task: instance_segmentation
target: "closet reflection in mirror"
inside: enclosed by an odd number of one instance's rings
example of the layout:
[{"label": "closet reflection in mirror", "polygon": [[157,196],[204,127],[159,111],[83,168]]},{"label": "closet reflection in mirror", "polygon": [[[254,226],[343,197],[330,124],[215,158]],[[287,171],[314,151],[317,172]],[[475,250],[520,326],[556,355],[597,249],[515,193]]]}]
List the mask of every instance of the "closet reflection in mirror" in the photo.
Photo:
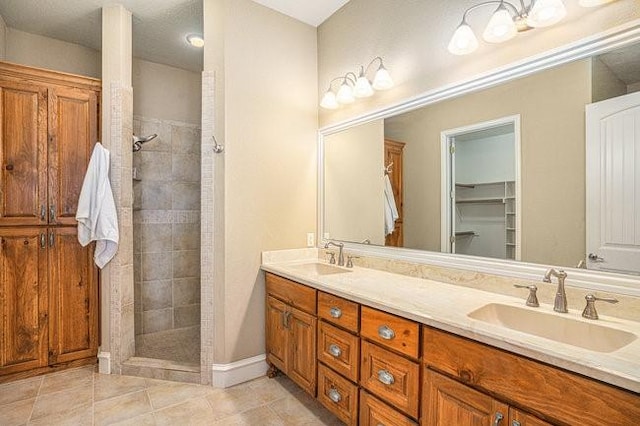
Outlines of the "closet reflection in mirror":
[{"label": "closet reflection in mirror", "polygon": [[[441,252],[451,252],[569,267],[588,260],[586,207],[587,191],[585,106],[640,90],[640,47],[628,46],[599,56],[579,60],[485,89],[323,136],[324,161],[323,236],[328,239]],[[385,193],[385,173],[389,165],[389,178],[398,215],[391,234],[387,235],[389,218]],[[457,158],[452,165],[446,140],[456,138],[458,149],[464,144],[462,157],[474,152],[481,157]],[[623,197],[625,206],[619,223],[625,223],[637,216],[640,202],[633,204]],[[482,134],[471,135],[483,126],[491,128],[484,135],[503,132],[497,139],[481,145]],[[494,177],[473,177],[465,174],[475,170],[474,164],[487,172],[497,173]],[[625,226],[620,232],[638,234],[634,243],[640,250],[640,224],[637,231]],[[495,125],[506,118],[513,120],[511,136],[506,136],[508,127]],[[486,198],[486,203],[463,202],[465,198]],[[637,155],[630,163],[640,177]],[[628,141],[640,153],[640,141]],[[391,144],[396,144],[395,155],[390,152]],[[636,178],[635,189],[640,192],[640,184]],[[616,219],[609,222],[616,228]],[[618,240],[630,240],[622,235]]]}]

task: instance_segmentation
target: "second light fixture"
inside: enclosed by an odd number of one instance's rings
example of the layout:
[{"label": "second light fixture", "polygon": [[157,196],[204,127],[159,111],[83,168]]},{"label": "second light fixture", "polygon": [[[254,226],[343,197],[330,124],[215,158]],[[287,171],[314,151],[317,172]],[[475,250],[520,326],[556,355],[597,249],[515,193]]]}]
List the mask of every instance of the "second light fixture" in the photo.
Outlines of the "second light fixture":
[{"label": "second light fixture", "polygon": [[[352,72],[348,72],[343,76],[335,78],[329,83],[329,88],[325,93],[321,101],[320,106],[327,109],[336,109],[342,104],[349,104],[355,101],[356,98],[363,98],[371,96],[378,90],[387,90],[393,86],[393,81],[388,71],[384,66],[383,61],[381,57],[375,57],[366,67],[361,66],[358,76]],[[367,76],[370,67],[379,60],[379,65],[372,82]],[[341,82],[337,92],[334,92],[332,86],[336,82]]]}]

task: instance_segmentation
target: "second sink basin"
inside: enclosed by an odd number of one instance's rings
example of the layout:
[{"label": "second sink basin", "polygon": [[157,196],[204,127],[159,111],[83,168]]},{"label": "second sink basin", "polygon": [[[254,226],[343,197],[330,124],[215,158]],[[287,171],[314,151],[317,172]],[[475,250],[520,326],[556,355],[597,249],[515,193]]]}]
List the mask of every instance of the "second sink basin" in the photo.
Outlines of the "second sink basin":
[{"label": "second sink basin", "polygon": [[316,262],[294,265],[288,267],[299,272],[303,272],[312,273],[319,275],[329,275],[333,274],[348,273],[352,271],[344,268],[329,264]]},{"label": "second sink basin", "polygon": [[583,321],[555,314],[543,312],[501,304],[493,303],[484,306],[468,314],[468,317],[488,323],[505,327],[510,329],[597,352],[608,353],[613,352],[636,340],[637,336],[629,332],[591,322]]}]

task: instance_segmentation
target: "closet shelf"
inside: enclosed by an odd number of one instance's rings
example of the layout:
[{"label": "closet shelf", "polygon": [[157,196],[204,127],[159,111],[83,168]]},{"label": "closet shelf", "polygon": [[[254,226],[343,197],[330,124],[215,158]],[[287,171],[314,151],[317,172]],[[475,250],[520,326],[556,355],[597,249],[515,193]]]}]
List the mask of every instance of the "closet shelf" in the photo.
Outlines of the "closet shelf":
[{"label": "closet shelf", "polygon": [[488,204],[486,203],[495,204],[504,204],[504,198],[486,197],[488,198],[472,198],[460,199],[456,199],[456,203],[481,203]]},{"label": "closet shelf", "polygon": [[479,235],[474,231],[457,231],[456,233],[455,231],[455,236],[458,237],[477,236]]},{"label": "closet shelf", "polygon": [[517,245],[514,243],[506,243],[506,246],[509,247],[514,247]]}]

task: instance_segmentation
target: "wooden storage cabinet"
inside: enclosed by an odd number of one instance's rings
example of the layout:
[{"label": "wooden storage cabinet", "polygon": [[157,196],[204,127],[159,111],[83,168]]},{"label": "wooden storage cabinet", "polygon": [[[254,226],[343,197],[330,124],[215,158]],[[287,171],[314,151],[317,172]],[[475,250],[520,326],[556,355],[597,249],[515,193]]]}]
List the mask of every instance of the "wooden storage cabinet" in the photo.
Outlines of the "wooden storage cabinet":
[{"label": "wooden storage cabinet", "polygon": [[[266,343],[267,361],[274,367],[286,374],[301,387],[310,394],[316,396],[316,334],[317,320],[315,316],[316,295],[315,290],[271,274],[266,274],[267,297],[266,322]],[[291,304],[278,299],[278,297],[286,297],[287,301],[311,310],[312,314],[293,307]],[[288,291],[282,291],[281,283]]]},{"label": "wooden storage cabinet", "polygon": [[337,416],[342,421],[348,425],[358,425],[358,387],[330,369],[319,363],[318,370],[318,381],[319,385],[318,394],[318,399],[326,408]]},{"label": "wooden storage cabinet", "polygon": [[389,406],[371,395],[362,389],[360,392],[360,425],[367,426],[377,426],[381,425],[390,426],[417,426],[417,423],[393,409]]},{"label": "wooden storage cabinet", "polygon": [[360,342],[358,337],[347,332],[320,321],[318,325],[318,360],[324,363],[331,368],[353,382],[357,382],[358,378],[360,359]]},{"label": "wooden storage cabinet", "polygon": [[[513,419],[524,425],[558,424],[601,425],[610,424],[636,426],[640,420],[640,397],[636,394],[495,348],[425,326],[423,330],[423,362],[427,368],[424,377],[423,390],[423,413],[429,413],[440,409],[433,394],[433,389],[438,389],[443,400],[454,401],[456,394],[459,400],[466,402],[468,398],[462,395],[470,394],[488,396],[510,402],[514,406],[500,409],[507,419],[507,412],[511,417],[508,425],[515,426]],[[432,422],[434,417],[424,416],[423,425],[443,424]],[[442,375],[430,370],[436,370],[456,380],[447,379],[446,386]],[[450,403],[447,409],[455,410],[455,403]],[[516,410],[516,406],[534,414]],[[493,424],[481,422],[477,424]]]},{"label": "wooden storage cabinet", "polygon": [[319,318],[353,333],[359,333],[360,307],[358,303],[352,302],[337,296],[322,292],[318,292],[318,316]]},{"label": "wooden storage cabinet", "polygon": [[93,244],[83,249],[77,240],[75,217],[79,195],[88,163],[99,133],[99,105],[101,84],[98,80],[0,62],[0,228],[2,269],[0,273],[0,382],[82,362],[94,362],[98,346],[98,274],[92,258]]},{"label": "wooden storage cabinet", "polygon": [[364,306],[361,308],[362,336],[378,344],[399,352],[414,359],[418,359],[419,355],[419,334],[420,328],[418,324],[412,321],[384,312]]}]

